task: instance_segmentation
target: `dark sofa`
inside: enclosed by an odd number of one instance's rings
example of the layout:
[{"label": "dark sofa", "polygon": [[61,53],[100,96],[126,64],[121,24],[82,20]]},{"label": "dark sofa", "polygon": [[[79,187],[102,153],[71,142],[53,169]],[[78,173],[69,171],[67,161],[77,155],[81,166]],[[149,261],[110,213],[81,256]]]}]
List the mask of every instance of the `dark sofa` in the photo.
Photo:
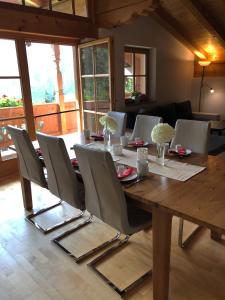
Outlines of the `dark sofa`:
[{"label": "dark sofa", "polygon": [[128,112],[127,115],[127,128],[132,129],[133,129],[135,122],[137,114],[149,115],[162,117],[164,123],[167,123],[174,127],[178,119],[191,119],[208,121],[213,120],[219,120],[221,115],[209,113],[195,112],[192,111],[191,101],[187,100],[187,101],[172,103],[167,104],[162,106],[157,105],[150,109],[142,108],[135,112]]}]

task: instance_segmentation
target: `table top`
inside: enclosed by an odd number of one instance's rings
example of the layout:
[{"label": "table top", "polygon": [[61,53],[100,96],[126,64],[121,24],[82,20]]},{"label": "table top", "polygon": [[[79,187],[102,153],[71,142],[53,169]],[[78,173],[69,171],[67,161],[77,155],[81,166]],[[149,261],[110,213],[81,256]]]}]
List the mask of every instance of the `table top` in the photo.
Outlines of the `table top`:
[{"label": "table top", "polygon": [[223,158],[213,156],[209,156],[207,162],[207,169],[185,182],[181,182],[152,174],[149,174],[148,179],[140,183],[129,188],[128,194],[146,205],[159,206],[175,215],[182,217],[193,222],[211,229],[225,233],[225,159]]},{"label": "table top", "polygon": [[[126,193],[145,205],[151,207],[155,205],[171,212],[171,214],[183,217],[193,222],[217,231],[224,232],[225,234],[225,159],[217,156],[206,156],[193,153],[191,156],[184,158],[169,158],[187,163],[191,163],[208,167],[205,170],[185,182],[178,181],[150,173],[145,180],[134,185],[129,188],[125,189]],[[151,145],[149,149],[149,154],[155,154],[155,146]],[[81,136],[78,139],[82,144],[87,143]],[[71,140],[68,136],[65,141],[66,145],[69,142],[71,146]]]},{"label": "table top", "polygon": [[225,128],[225,121],[210,121],[212,131],[213,130],[224,130]]}]

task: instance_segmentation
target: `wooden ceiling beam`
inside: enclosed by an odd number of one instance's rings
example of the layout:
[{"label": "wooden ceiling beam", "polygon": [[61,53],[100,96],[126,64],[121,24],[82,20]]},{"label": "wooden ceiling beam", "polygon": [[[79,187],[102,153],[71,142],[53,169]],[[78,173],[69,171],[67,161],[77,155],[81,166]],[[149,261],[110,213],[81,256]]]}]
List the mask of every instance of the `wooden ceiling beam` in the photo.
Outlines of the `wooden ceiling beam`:
[{"label": "wooden ceiling beam", "polygon": [[187,34],[181,27],[180,25],[174,17],[170,14],[159,4],[157,6],[156,4],[154,11],[152,11],[149,15],[152,17],[171,33],[173,35],[191,51],[199,58],[204,59],[208,59],[208,54],[205,50],[200,47],[193,41],[191,39]]},{"label": "wooden ceiling beam", "polygon": [[221,45],[225,48],[225,30],[221,23],[220,25],[217,20],[213,16],[211,11],[209,12],[206,7],[202,5],[199,1],[195,0],[181,0],[184,4],[195,17],[212,35],[215,38],[217,38]]},{"label": "wooden ceiling beam", "polygon": [[0,2],[0,31],[4,32],[8,32],[34,34],[46,36],[68,37],[75,38],[97,38],[98,34],[97,27],[87,18],[69,15],[57,12],[49,11],[47,10],[29,7],[24,7],[20,5],[12,4],[8,3]]},{"label": "wooden ceiling beam", "polygon": [[126,24],[132,21],[141,15],[145,15],[149,12],[154,9],[154,4],[156,0],[122,0],[118,1],[112,0],[95,0],[95,17],[96,23],[99,27],[110,28]]}]

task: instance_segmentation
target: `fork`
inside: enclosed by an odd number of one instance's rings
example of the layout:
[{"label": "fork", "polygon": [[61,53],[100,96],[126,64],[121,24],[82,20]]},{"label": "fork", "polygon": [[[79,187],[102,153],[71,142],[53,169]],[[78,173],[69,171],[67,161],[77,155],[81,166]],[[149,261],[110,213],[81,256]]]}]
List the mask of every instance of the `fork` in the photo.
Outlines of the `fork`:
[{"label": "fork", "polygon": [[146,179],[145,177],[140,177],[138,178],[134,181],[128,184],[125,184],[124,187],[127,188],[131,187],[133,185]]}]

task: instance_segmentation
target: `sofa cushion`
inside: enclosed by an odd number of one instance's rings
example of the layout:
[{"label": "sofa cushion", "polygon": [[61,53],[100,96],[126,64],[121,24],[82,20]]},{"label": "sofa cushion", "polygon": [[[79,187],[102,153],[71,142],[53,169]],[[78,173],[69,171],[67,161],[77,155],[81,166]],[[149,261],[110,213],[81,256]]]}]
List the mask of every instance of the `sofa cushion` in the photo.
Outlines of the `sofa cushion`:
[{"label": "sofa cushion", "polygon": [[193,117],[191,103],[188,99],[187,101],[175,103],[175,104],[177,119],[193,119]]},{"label": "sofa cushion", "polygon": [[175,105],[174,103],[169,103],[171,104],[167,104],[161,107],[161,117],[163,118],[163,122],[168,124],[174,127],[177,119],[177,117]]}]

